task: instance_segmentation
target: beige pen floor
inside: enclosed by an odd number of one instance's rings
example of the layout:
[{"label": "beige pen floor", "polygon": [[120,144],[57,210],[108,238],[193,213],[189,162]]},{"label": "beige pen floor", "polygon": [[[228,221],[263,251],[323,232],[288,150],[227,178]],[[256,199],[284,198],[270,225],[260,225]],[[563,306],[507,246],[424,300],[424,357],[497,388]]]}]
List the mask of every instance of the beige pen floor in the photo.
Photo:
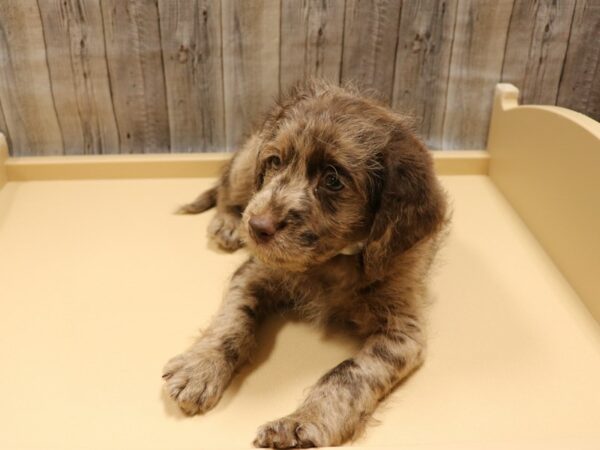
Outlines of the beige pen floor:
[{"label": "beige pen floor", "polygon": [[[185,418],[162,393],[161,367],[168,358],[184,349],[217,308],[229,276],[245,254],[221,254],[206,242],[205,228],[212,213],[191,217],[172,215],[172,210],[210,184],[211,180],[171,179],[163,180],[61,181],[10,183],[0,192],[0,449],[185,449],[250,447],[256,426],[292,411],[313,381],[352,352],[355,344],[341,337],[329,336],[306,325],[273,320],[263,329],[255,364],[234,381],[217,408],[204,416]],[[447,176],[442,178],[454,202],[454,226],[432,281],[435,298],[430,311],[430,349],[426,365],[398,389],[375,415],[378,420],[355,445],[367,447],[448,448],[516,447],[526,442],[543,449],[562,443],[569,449],[600,442],[600,329],[535,240],[485,176]]]}]

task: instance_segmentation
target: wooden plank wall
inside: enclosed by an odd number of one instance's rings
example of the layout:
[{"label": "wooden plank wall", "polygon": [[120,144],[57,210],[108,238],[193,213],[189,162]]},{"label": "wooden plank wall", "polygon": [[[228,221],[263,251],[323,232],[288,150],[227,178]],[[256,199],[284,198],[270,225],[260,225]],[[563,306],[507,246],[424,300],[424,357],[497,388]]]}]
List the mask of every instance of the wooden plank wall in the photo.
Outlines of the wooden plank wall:
[{"label": "wooden plank wall", "polygon": [[393,108],[414,115],[419,132],[432,149],[485,148],[494,84],[503,80],[520,86],[523,103],[559,104],[600,119],[600,0],[63,0],[0,0],[0,130],[6,134],[13,155],[83,154],[218,151],[236,149],[274,97],[300,79],[317,76],[339,83],[352,82],[372,91]]}]

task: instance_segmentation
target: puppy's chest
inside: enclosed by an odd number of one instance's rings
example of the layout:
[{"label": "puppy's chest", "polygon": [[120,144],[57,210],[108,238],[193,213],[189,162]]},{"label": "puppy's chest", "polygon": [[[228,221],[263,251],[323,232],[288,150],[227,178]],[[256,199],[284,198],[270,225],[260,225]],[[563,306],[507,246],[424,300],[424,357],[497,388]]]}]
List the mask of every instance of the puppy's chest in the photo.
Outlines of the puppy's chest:
[{"label": "puppy's chest", "polygon": [[384,320],[371,306],[369,296],[364,295],[364,289],[361,284],[361,280],[353,271],[335,270],[324,271],[317,276],[313,274],[309,277],[300,277],[295,283],[296,308],[309,319],[324,323],[334,323],[349,326],[359,334],[368,333]]},{"label": "puppy's chest", "polygon": [[336,258],[332,261],[306,273],[300,274],[295,284],[301,291],[310,292],[312,300],[324,298],[329,298],[329,303],[337,301],[347,302],[347,298],[355,296],[360,288],[361,278],[361,274],[356,263],[349,258],[347,259]]}]

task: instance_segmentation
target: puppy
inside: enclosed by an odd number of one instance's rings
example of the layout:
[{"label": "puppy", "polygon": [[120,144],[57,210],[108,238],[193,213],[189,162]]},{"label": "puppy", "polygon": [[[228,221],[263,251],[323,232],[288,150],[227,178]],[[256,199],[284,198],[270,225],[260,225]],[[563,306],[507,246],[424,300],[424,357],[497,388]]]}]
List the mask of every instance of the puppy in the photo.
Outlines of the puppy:
[{"label": "puppy", "polygon": [[209,234],[222,247],[232,251],[245,244],[251,255],[232,276],[227,294],[214,320],[189,350],[167,362],[163,375],[168,393],[188,415],[205,412],[215,406],[237,369],[248,360],[254,346],[257,327],[265,315],[284,309],[293,310],[311,322],[345,325],[364,341],[360,352],[328,371],[314,384],[303,403],[292,414],[259,427],[254,446],[276,448],[333,446],[355,437],[383,397],[423,362],[426,344],[423,322],[423,310],[427,276],[448,219],[445,196],[434,174],[431,155],[405,124],[403,118],[377,102],[349,88],[341,88],[322,82],[311,82],[295,88],[272,108],[262,126],[231,159],[217,185],[181,210],[185,213],[198,213],[216,206],[217,212],[209,227]]}]

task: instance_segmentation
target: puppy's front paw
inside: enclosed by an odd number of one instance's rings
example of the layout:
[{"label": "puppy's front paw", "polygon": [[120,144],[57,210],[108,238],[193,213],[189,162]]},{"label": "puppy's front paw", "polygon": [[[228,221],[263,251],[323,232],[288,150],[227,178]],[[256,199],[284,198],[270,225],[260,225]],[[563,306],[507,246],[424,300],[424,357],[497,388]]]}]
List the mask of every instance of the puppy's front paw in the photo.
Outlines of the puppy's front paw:
[{"label": "puppy's front paw", "polygon": [[229,214],[218,213],[212,220],[208,228],[208,234],[221,248],[227,251],[234,251],[243,246],[239,233],[238,228],[240,226],[241,220],[236,216]]},{"label": "puppy's front paw", "polygon": [[313,423],[298,417],[289,416],[266,424],[258,429],[257,436],[253,443],[255,447],[270,448],[305,448],[318,447],[328,445],[327,439],[320,427]]},{"label": "puppy's front paw", "polygon": [[231,370],[224,360],[222,356],[217,353],[198,354],[190,352],[186,352],[173,358],[168,362],[163,370],[163,377],[166,382],[166,390],[170,397],[175,400],[182,411],[189,415],[206,412],[215,406],[220,399],[231,377]]}]

